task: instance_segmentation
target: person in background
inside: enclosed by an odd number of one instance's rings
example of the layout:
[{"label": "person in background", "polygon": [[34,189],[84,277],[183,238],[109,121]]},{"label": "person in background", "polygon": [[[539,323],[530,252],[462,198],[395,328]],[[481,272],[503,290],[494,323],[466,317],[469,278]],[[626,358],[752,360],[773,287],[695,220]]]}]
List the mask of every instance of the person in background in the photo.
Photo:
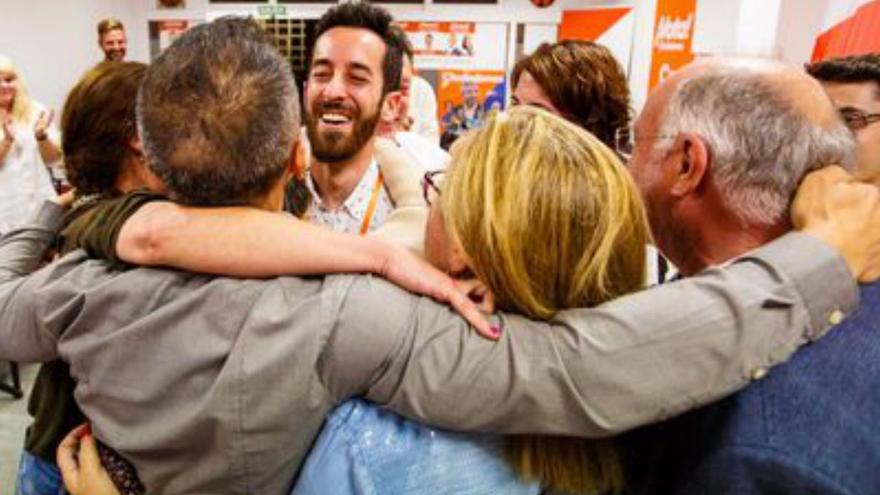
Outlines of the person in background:
[{"label": "person in background", "polygon": [[60,135],[53,123],[54,113],[30,97],[21,74],[9,57],[0,54],[0,233],[7,232],[14,226],[29,220],[36,209],[44,200],[55,197],[51,167],[59,166],[61,155],[59,144]]},{"label": "person in background", "polygon": [[806,69],[809,74],[821,82],[825,90],[831,98],[849,128],[855,136],[858,146],[855,175],[864,181],[872,183],[880,187],[880,54],[874,53],[822,61],[807,65]]},{"label": "person in background", "polygon": [[624,70],[608,48],[591,41],[565,40],[553,44],[543,43],[531,54],[517,62],[511,75],[513,105],[525,104],[541,107],[570,121],[590,132],[612,149],[616,149],[615,135],[620,130],[624,131],[628,128],[632,115],[629,88]]},{"label": "person in background", "polygon": [[98,43],[104,54],[106,61],[120,61],[124,60],[127,50],[127,38],[123,23],[115,18],[107,18],[100,21],[97,25]]},{"label": "person in background", "polygon": [[[517,62],[511,75],[513,105],[533,105],[557,114],[590,132],[626,159],[628,155],[619,145],[618,140],[626,141],[632,114],[629,88],[625,72],[608,48],[592,41],[574,40],[565,40],[553,44],[543,43],[531,54]],[[674,272],[667,261],[651,245],[648,249],[649,265],[648,282],[653,283],[663,282]]]},{"label": "person in background", "polygon": [[423,137],[434,144],[439,144],[439,125],[437,117],[437,98],[431,85],[424,79],[415,74],[415,70],[413,49],[406,33],[395,24],[392,30],[401,47],[404,54],[401,82],[401,90],[403,97],[404,108],[401,118],[403,130],[407,130]]},{"label": "person in background", "polygon": [[[448,165],[449,155],[438,144],[439,137],[436,133],[439,128],[436,117],[436,101],[428,83],[413,75],[413,50],[406,34],[399,26],[392,24],[390,28],[391,36],[389,40],[394,51],[402,54],[402,70],[398,88],[393,89],[400,94],[386,97],[383,106],[382,116],[376,130],[378,136],[388,137],[409,154],[412,163],[420,165],[423,171],[444,169]],[[416,81],[427,85],[433,107],[429,109],[432,113],[418,118],[427,117],[428,123],[416,121],[410,115],[413,90],[420,85]],[[428,137],[416,131],[416,125],[422,128],[429,127],[433,123],[433,133],[428,132]]]}]

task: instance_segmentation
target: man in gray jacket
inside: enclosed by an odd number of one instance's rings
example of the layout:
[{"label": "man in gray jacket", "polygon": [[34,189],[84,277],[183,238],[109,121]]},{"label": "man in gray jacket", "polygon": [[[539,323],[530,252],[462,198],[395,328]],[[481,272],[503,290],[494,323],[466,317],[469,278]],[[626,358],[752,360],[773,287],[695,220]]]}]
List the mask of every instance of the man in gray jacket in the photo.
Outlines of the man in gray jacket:
[{"label": "man in gray jacket", "polygon": [[[830,328],[829,315],[850,313],[855,307],[857,287],[852,277],[877,268],[864,253],[880,244],[868,227],[877,223],[877,207],[871,218],[826,221],[841,211],[833,195],[821,198],[807,228],[843,252],[845,259],[813,236],[794,232],[719,269],[595,308],[563,311],[549,324],[503,314],[504,332],[498,343],[484,340],[445,306],[412,295],[381,280],[360,276],[242,280],[147,268],[120,271],[76,252],[31,276],[19,278],[35,265],[34,253],[51,238],[51,211],[46,211],[45,228],[31,228],[0,242],[0,357],[26,361],[64,358],[78,382],[76,399],[92,422],[95,434],[135,463],[149,493],[284,494],[328,412],[339,402],[357,394],[407,416],[435,425],[464,430],[603,436],[669,416],[716,399],[747,384],[756,373],[784,360],[802,344],[821,336]],[[140,130],[150,165],[179,200],[193,204],[245,204],[280,211],[289,155],[299,127],[297,97],[288,67],[272,47],[255,36],[248,21],[222,19],[188,31],[151,66],[140,95]],[[877,198],[866,198],[861,204],[877,205]],[[839,182],[831,192],[848,191]]]}]

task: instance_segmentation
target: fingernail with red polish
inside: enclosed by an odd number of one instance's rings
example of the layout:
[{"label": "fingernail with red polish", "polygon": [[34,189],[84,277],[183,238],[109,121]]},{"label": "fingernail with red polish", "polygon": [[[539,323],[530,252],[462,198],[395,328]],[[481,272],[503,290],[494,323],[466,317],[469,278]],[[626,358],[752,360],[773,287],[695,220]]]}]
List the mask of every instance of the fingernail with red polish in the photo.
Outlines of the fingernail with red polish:
[{"label": "fingernail with red polish", "polygon": [[501,336],[501,328],[498,326],[494,326],[494,325],[490,327],[490,330],[493,336],[497,338]]}]

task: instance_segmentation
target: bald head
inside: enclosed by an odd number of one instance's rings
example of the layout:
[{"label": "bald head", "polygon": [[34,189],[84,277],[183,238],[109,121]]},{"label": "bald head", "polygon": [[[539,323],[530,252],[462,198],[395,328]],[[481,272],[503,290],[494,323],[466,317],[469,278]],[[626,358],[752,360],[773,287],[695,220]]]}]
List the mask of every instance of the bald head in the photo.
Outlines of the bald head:
[{"label": "bald head", "polygon": [[[777,225],[787,219],[788,205],[803,175],[812,170],[832,164],[851,166],[853,162],[854,143],[833,105],[818,83],[799,69],[773,61],[746,59],[711,59],[696,62],[675,73],[661,84],[646,103],[642,133],[659,136],[675,136],[685,133],[695,134],[708,151],[710,176],[722,191],[730,209],[745,224]],[[667,151],[677,142],[672,139],[662,139],[657,143]]]},{"label": "bald head", "polygon": [[810,122],[827,129],[835,129],[841,124],[839,115],[822,87],[816,80],[805,73],[801,68],[766,59],[742,58],[709,58],[698,60],[677,71],[663,81],[651,95],[664,109],[669,98],[677,92],[683,83],[710,76],[726,76],[749,80],[764,87],[777,99],[776,103],[786,106],[793,112],[801,115]]}]

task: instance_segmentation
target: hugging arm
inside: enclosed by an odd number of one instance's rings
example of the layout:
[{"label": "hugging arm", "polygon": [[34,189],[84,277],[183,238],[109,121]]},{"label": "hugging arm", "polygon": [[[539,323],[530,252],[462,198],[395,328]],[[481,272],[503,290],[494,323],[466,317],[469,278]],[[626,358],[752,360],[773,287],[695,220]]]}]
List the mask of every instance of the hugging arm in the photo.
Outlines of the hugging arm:
[{"label": "hugging arm", "polygon": [[[828,318],[834,311],[851,312],[857,304],[857,287],[844,261],[828,246],[805,234],[790,234],[722,268],[713,268],[689,279],[637,293],[594,308],[563,311],[549,324],[511,315],[504,316],[504,334],[496,344],[479,340],[456,315],[426,300],[414,300],[375,279],[356,281],[343,308],[329,356],[321,370],[332,393],[341,398],[359,394],[402,415],[446,428],[507,433],[533,433],[601,437],[654,422],[713,401],[744,386],[769,367],[784,361],[801,345],[822,335],[829,327]],[[379,349],[390,349],[386,356],[359,370],[360,356],[369,355]],[[380,301],[385,312],[373,314]],[[376,332],[375,328],[390,328],[389,332]]]},{"label": "hugging arm", "polygon": [[161,265],[206,273],[246,277],[271,277],[284,274],[299,275],[362,272],[379,274],[406,289],[450,304],[474,325],[483,336],[496,339],[496,334],[479,310],[456,286],[450,278],[404,248],[385,240],[342,233],[313,225],[289,215],[244,207],[214,208],[183,207],[148,192],[139,191],[101,204],[79,221],[85,224],[69,230],[78,232],[74,241],[93,257],[142,265]]},{"label": "hugging arm", "polygon": [[46,327],[38,309],[44,302],[34,290],[35,277],[24,278],[38,268],[48,248],[52,246],[56,238],[56,232],[61,223],[63,210],[61,206],[51,201],[45,201],[33,221],[4,235],[0,240],[0,359],[25,362],[50,360],[56,357],[56,337]]}]

